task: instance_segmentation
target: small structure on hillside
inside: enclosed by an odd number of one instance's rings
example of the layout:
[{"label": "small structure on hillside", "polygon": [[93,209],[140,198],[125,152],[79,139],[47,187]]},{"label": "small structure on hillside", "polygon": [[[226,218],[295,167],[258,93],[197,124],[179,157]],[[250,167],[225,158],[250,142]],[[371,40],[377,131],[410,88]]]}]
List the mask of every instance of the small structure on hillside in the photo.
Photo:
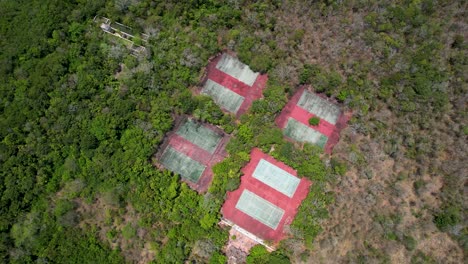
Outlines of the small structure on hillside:
[{"label": "small structure on hillside", "polygon": [[105,20],[107,21],[103,23],[101,23],[100,27],[103,31],[113,34],[114,32],[110,25],[110,24],[109,20]]},{"label": "small structure on hillside", "polygon": [[222,130],[212,125],[201,123],[189,117],[182,117],[177,120],[174,130],[169,133],[155,156],[157,164],[160,168],[165,168],[181,176],[181,179],[191,187],[199,192],[203,192],[207,190],[212,180],[213,175],[212,166],[226,157],[225,147],[229,138]]},{"label": "small structure on hillside", "polygon": [[247,111],[251,106],[253,101],[262,97],[262,92],[265,87],[268,78],[266,74],[263,75],[253,71],[246,65],[241,62],[235,57],[227,53],[223,53],[212,60],[207,67],[206,71],[206,75],[203,79],[203,87],[200,92],[201,93],[212,97],[216,103],[224,110],[239,116]]},{"label": "small structure on hillside", "polygon": [[241,179],[241,183],[238,189],[228,193],[226,201],[222,208],[223,219],[223,223],[231,225],[238,231],[245,234],[253,240],[266,246],[271,250],[273,249],[270,245],[266,244],[265,239],[276,244],[285,237],[284,227],[291,224],[303,199],[307,196],[311,182],[304,178],[301,179],[297,177],[297,172],[288,166],[281,162],[255,148],[251,153],[251,161],[241,170],[244,174]]},{"label": "small structure on hillside", "polygon": [[103,17],[96,17],[92,20],[96,23],[98,23],[100,28],[105,32],[128,42],[127,48],[128,48],[132,51],[132,55],[136,56],[143,53],[147,49],[143,45],[139,45],[140,42],[148,43],[149,35],[145,34],[141,34],[137,35],[132,28],[117,22],[112,22],[109,18]]},{"label": "small structure on hillside", "polygon": [[340,131],[345,128],[351,116],[349,113],[344,113],[337,104],[331,101],[324,96],[314,93],[303,86],[290,100],[276,120],[276,124],[282,129],[285,136],[290,139],[300,142],[308,142],[323,147],[325,151],[330,154],[335,144],[339,141]]}]

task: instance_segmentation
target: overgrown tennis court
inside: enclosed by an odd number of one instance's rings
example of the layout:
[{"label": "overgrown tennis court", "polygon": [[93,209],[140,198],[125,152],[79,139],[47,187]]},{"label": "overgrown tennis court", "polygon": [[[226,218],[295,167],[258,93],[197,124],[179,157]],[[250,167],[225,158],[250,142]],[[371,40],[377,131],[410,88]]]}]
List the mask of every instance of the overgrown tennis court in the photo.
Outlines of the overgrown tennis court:
[{"label": "overgrown tennis court", "polygon": [[223,135],[203,126],[202,124],[195,122],[189,119],[180,126],[176,133],[180,136],[191,142],[196,145],[205,150],[211,153],[214,153]]},{"label": "overgrown tennis court", "polygon": [[206,74],[203,79],[203,87],[198,91],[202,94],[212,97],[216,104],[226,111],[234,114],[238,117],[247,111],[255,100],[262,98],[263,94],[262,92],[265,87],[268,79],[267,75],[252,71],[249,66],[243,63],[232,54],[224,53],[213,58],[206,68]]},{"label": "overgrown tennis court", "polygon": [[224,53],[221,58],[221,60],[217,63],[216,68],[225,73],[246,84],[249,86],[253,85],[259,74],[251,70],[250,67],[241,62],[236,58],[233,57],[228,54]]},{"label": "overgrown tennis court", "polygon": [[[351,112],[343,112],[337,102],[331,100],[322,95],[316,94],[309,90],[311,88],[303,86],[299,89],[283,109],[281,113],[276,119],[276,124],[283,129],[283,134],[288,138],[300,142],[306,142],[314,144],[324,149],[325,153],[330,153],[339,140],[340,136],[340,131],[347,126],[347,123],[351,117]],[[311,124],[312,117],[315,121]]]},{"label": "overgrown tennis court", "polygon": [[237,113],[237,112],[244,101],[244,97],[217,83],[211,80],[207,80],[201,92],[203,94],[211,96],[215,102],[217,104],[229,112],[233,113]]},{"label": "overgrown tennis court", "polygon": [[202,174],[206,167],[198,162],[183,154],[175,150],[171,147],[168,147],[161,157],[161,162],[164,167],[178,174],[182,177],[194,183],[197,183]]},{"label": "overgrown tennis court", "polygon": [[311,182],[306,179],[297,177],[297,172],[290,167],[268,155],[262,152],[260,149],[254,148],[251,154],[251,161],[241,170],[244,174],[241,179],[241,184],[238,189],[232,192],[228,192],[226,200],[222,208],[223,217],[229,222],[249,232],[260,239],[278,242],[285,237],[284,227],[291,224],[303,199],[307,196]]},{"label": "overgrown tennis court", "polygon": [[275,230],[276,229],[284,214],[284,210],[278,207],[257,195],[247,190],[244,190],[239,199],[236,205],[236,208],[250,216],[266,225]]},{"label": "overgrown tennis court", "polygon": [[300,182],[299,178],[294,176],[282,169],[264,159],[261,159],[253,173],[253,177],[289,197],[293,196]]},{"label": "overgrown tennis court", "polygon": [[341,111],[338,106],[317,95],[312,93],[305,90],[302,95],[297,105],[308,111],[309,113],[313,114],[321,119],[322,119],[333,125],[337,123],[338,119],[341,114]]},{"label": "overgrown tennis court", "polygon": [[177,174],[193,189],[201,193],[206,191],[211,183],[213,175],[212,166],[224,159],[227,154],[225,148],[229,138],[222,130],[215,126],[197,121],[187,116],[182,116],[177,118],[172,132],[168,133],[155,156],[156,166],[167,169]]},{"label": "overgrown tennis court", "polygon": [[300,122],[292,118],[289,118],[285,128],[283,132],[288,137],[292,139],[296,140],[300,142],[307,142],[318,145],[323,148],[327,142],[328,138],[319,132]]}]

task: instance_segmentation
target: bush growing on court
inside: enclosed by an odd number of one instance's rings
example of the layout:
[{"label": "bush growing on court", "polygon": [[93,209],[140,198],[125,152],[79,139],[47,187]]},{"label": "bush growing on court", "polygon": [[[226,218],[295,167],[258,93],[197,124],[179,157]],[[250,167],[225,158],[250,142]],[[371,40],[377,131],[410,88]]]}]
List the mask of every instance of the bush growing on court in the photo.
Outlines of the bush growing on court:
[{"label": "bush growing on court", "polygon": [[320,122],[320,118],[316,117],[313,117],[309,119],[309,124],[313,126],[318,126]]}]

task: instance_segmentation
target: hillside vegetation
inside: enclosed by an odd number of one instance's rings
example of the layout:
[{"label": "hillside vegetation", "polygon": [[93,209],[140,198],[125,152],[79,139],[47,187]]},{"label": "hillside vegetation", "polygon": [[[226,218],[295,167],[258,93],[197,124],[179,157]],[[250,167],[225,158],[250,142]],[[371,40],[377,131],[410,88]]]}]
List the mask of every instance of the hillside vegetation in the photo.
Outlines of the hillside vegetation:
[{"label": "hillside vegetation", "polygon": [[[120,263],[124,262],[185,263],[224,263],[223,247],[228,238],[228,232],[217,226],[226,192],[238,188],[241,167],[248,162],[251,148],[257,147],[296,169],[300,176],[310,178],[314,184],[290,229],[291,237],[282,242],[277,252],[271,254],[256,246],[246,261],[252,263],[462,263],[467,254],[466,197],[464,193],[468,172],[467,10],[463,1],[267,1],[217,1],[85,0],[71,1],[49,0],[0,0],[0,263]],[[152,157],[177,116],[183,113],[221,127],[233,136],[227,147],[229,157],[214,167],[214,179],[208,193],[199,195],[168,171],[160,171],[152,166]],[[301,146],[286,142],[273,120],[300,85],[306,85],[339,101],[345,109],[354,113],[331,157],[312,145]],[[269,79],[263,99],[254,102],[249,112],[236,121],[234,117],[222,112],[210,98],[196,95],[195,91],[209,58],[224,50],[231,50],[254,70],[269,74]],[[131,56],[124,42],[102,31],[93,19],[96,15],[110,18],[151,36],[145,45],[147,52],[138,57]]]}]

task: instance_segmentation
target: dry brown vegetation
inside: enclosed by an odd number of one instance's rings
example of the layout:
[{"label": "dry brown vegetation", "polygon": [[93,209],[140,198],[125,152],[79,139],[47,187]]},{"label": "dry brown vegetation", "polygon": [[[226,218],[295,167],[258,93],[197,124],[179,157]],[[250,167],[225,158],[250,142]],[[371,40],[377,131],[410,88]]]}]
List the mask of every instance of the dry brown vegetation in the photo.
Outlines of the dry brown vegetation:
[{"label": "dry brown vegetation", "polygon": [[[332,187],[336,194],[336,202],[330,209],[330,218],[323,222],[324,232],[318,236],[311,254],[311,259],[318,259],[324,263],[335,263],[361,259],[371,263],[379,263],[384,260],[393,263],[410,263],[413,256],[420,252],[430,257],[438,263],[461,263],[463,259],[463,252],[459,245],[450,236],[438,230],[433,222],[432,210],[440,206],[439,198],[442,185],[442,177],[423,176],[424,186],[416,190],[412,178],[401,176],[414,167],[409,160],[402,160],[396,161],[384,153],[381,146],[373,142],[370,138],[359,136],[351,128],[346,131],[345,139],[335,150],[336,155],[347,160],[352,164],[345,176]],[[363,155],[363,161],[366,165],[364,171],[354,160],[354,155]],[[414,242],[408,241],[409,237],[413,238]]]},{"label": "dry brown vegetation", "polygon": [[152,241],[151,235],[146,228],[139,227],[138,222],[140,217],[128,203],[125,207],[118,207],[111,197],[102,196],[91,203],[86,202],[81,199],[75,199],[76,204],[78,205],[76,210],[82,220],[78,225],[82,229],[86,231],[92,229],[96,230],[98,236],[102,241],[106,241],[112,249],[121,251],[126,260],[130,263],[149,263],[155,258],[155,252],[151,248],[151,243],[147,241]]},{"label": "dry brown vegetation", "polygon": [[[445,112],[428,116],[399,112],[391,100],[370,102],[362,95],[354,95],[358,102],[344,101],[355,110],[355,117],[350,127],[344,131],[341,143],[335,148],[333,157],[345,161],[349,171],[328,187],[336,193],[335,203],[329,208],[330,218],[322,223],[324,230],[317,238],[309,257],[305,257],[302,250],[295,251],[297,262],[324,263],[362,262],[369,263],[416,263],[433,261],[439,263],[462,263],[466,253],[453,235],[463,233],[463,225],[448,233],[440,231],[434,223],[434,214],[442,209],[448,192],[442,188],[449,186],[464,199],[462,187],[468,176],[467,144],[463,129],[466,124],[467,96],[465,83],[457,87],[456,80],[446,87],[451,104]],[[386,57],[381,53],[387,44],[376,38],[371,42],[365,40],[369,34],[369,25],[363,20],[371,12],[384,12],[376,1],[368,6],[357,8],[343,8],[337,11],[308,8],[302,3],[284,3],[281,9],[266,14],[267,19],[276,21],[273,31],[267,32],[260,30],[255,33],[260,37],[273,40],[279,49],[289,53],[285,62],[274,66],[273,72],[280,78],[294,84],[298,82],[298,73],[302,64],[317,64],[326,69],[337,71],[342,77],[356,76],[367,80],[370,89],[379,90],[382,78],[390,74],[388,65],[393,65],[395,71],[404,66],[406,59],[400,50],[392,49]],[[455,2],[446,4],[433,15],[443,29],[440,38],[444,45],[439,62],[442,69],[449,67],[448,58],[453,55],[450,45],[456,35],[462,35],[466,42],[467,23],[463,17],[466,13],[464,4]],[[302,35],[301,39],[294,42],[294,34]],[[456,77],[466,80],[466,74]],[[403,38],[395,33],[391,37]],[[450,19],[442,18],[449,13]]]}]

